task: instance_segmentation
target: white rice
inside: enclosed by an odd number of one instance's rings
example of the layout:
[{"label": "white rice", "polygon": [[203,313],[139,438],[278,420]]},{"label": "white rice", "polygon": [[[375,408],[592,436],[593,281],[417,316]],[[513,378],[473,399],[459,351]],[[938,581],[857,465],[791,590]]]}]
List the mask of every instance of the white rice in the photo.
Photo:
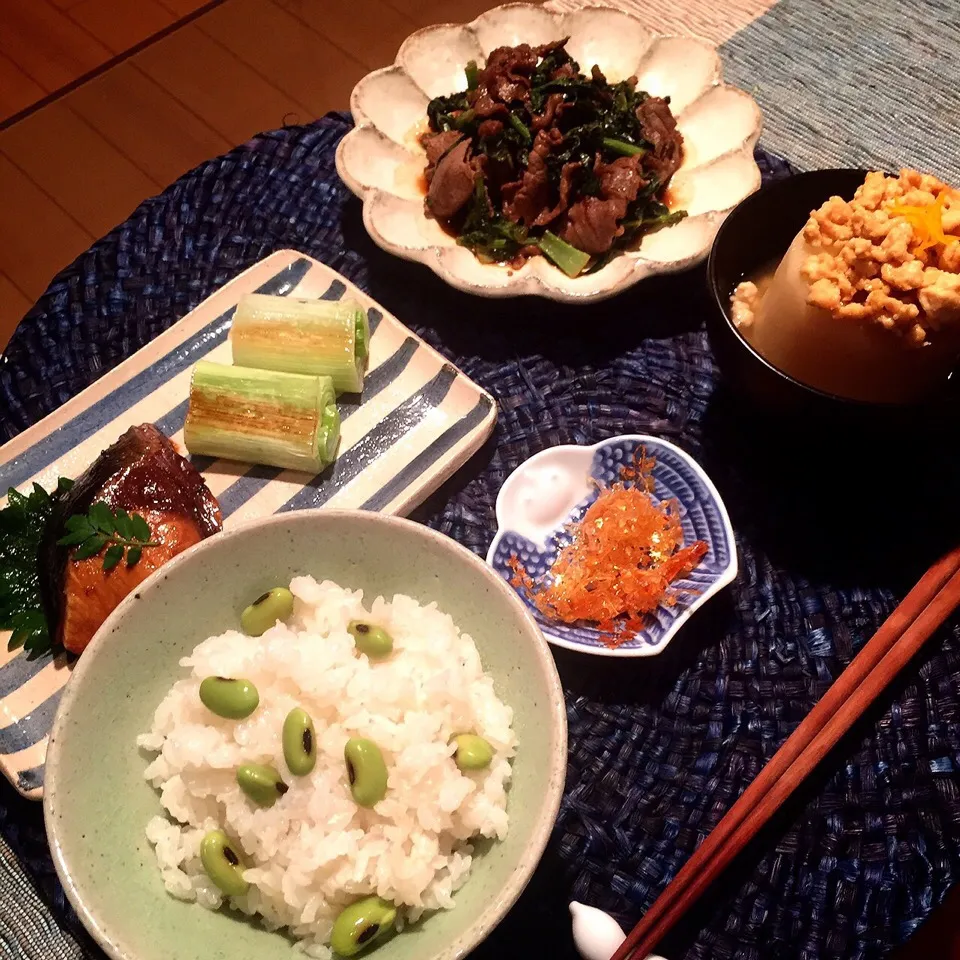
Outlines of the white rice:
[{"label": "white rice", "polygon": [[[363,608],[362,593],[303,576],[290,583],[296,602],[293,618],[255,639],[232,630],[204,641],[181,663],[191,675],[177,682],[157,709],[151,731],[137,738],[139,747],[158,754],[145,771],[170,817],[154,817],[146,828],[169,894],[217,910],[225,899],[244,914],[259,915],[267,929],[286,928],[308,954],[326,960],[333,919],[346,904],[373,893],[399,906],[398,926],[417,920],[425,911],[452,908],[453,895],[470,874],[473,836],[504,838],[508,824],[505,789],[515,748],[511,709],[497,698],[491,678],[485,675],[473,640],[433,604],[423,607],[407,596],[375,599],[369,612]],[[352,800],[343,755],[346,740],[355,736],[373,739],[382,750],[388,770],[388,794],[372,809],[362,809]],[[244,875],[251,885],[243,897],[225,898],[206,876],[199,859],[199,844],[207,830],[224,829],[238,844],[251,867]],[[199,681],[210,675],[244,677],[257,685],[260,707],[243,722],[218,719],[199,702]],[[283,756],[280,732],[287,713],[297,705],[307,710],[316,725],[318,757],[314,771],[303,779],[289,775]],[[235,769],[246,762],[274,765],[291,789],[269,809],[255,806],[236,785]],[[358,654],[346,627],[351,619],[367,619],[385,627],[394,637],[394,653],[378,663]],[[478,732],[497,751],[490,768],[463,774],[454,763],[451,737],[464,732]]]}]

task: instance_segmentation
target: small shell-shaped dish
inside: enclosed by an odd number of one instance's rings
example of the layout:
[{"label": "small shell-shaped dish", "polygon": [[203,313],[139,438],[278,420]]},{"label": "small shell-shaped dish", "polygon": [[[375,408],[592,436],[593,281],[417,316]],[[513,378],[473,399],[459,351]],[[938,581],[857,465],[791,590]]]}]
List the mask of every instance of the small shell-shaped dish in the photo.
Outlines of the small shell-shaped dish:
[{"label": "small shell-shaped dish", "polygon": [[[444,24],[419,30],[402,43],[395,64],[366,75],[353,90],[350,103],[356,126],[340,143],[336,156],[337,171],[350,190],[363,200],[363,222],[372,239],[387,252],[425,264],[453,287],[487,297],[538,295],[567,303],[604,300],[651,275],[681,271],[704,261],[725,214],[760,186],[760,172],[752,154],[763,123],[758,106],[746,93],[722,83],[720,58],[712,46],[690,38],[654,35],[643,22],[619,10],[591,6],[564,15],[522,2],[494,8],[467,25]],[[416,137],[426,129],[426,106],[432,97],[466,89],[464,68],[471,59],[481,63],[496,46],[544,43],[569,36],[568,49],[586,73],[596,63],[612,83],[636,75],[641,88],[652,95],[669,96],[685,143],[684,162],[671,184],[669,206],[689,211],[686,220],[644,238],[638,249],[625,251],[597,272],[571,279],[543,257],[533,257],[516,271],[500,264],[483,264],[424,213],[425,155]]]},{"label": "small shell-shaped dish", "polygon": [[488,563],[509,583],[514,575],[508,563],[514,555],[535,580],[547,573],[561,549],[571,541],[567,525],[580,519],[598,495],[598,482],[608,486],[621,480],[621,468],[634,462],[634,455],[642,446],[654,460],[655,496],[660,500],[677,500],[686,545],[702,539],[709,547],[704,559],[685,579],[674,581],[679,592],[674,606],[663,604],[650,616],[648,628],[616,647],[608,647],[597,628],[582,624],[564,624],[543,617],[520,589],[516,591],[531,609],[549,643],[594,655],[618,657],[641,657],[659,654],[691,616],[711,597],[733,581],[739,568],[732,525],[718,491],[701,467],[687,453],[667,441],[650,436],[624,435],[589,446],[564,445],[547,449],[525,461],[504,482],[495,504],[498,530],[487,556]]}]

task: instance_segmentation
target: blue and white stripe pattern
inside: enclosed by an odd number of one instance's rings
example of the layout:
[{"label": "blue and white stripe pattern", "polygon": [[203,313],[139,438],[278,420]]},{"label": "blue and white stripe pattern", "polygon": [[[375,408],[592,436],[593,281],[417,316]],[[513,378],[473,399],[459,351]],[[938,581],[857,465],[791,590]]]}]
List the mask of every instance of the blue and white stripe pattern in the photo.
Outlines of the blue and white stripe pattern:
[{"label": "blue and white stripe pattern", "polygon": [[[612,650],[603,640],[599,629],[585,624],[561,624],[543,616],[522,591],[518,590],[550,641],[569,648],[625,656],[640,656],[659,653],[696,608],[736,577],[737,555],[730,521],[718,493],[700,467],[687,454],[672,445],[654,438],[623,437],[610,439],[594,447],[586,468],[591,479],[606,487],[621,481],[621,468],[633,464],[635,454],[642,445],[655,460],[653,475],[657,500],[677,502],[685,543],[703,540],[709,549],[701,564],[684,579],[676,581],[677,604],[661,606],[651,615],[648,628]],[[501,529],[487,559],[508,583],[514,575],[508,563],[515,555],[529,575],[537,581],[548,573],[560,551],[572,540],[568,525],[579,520],[598,496],[600,487],[596,485],[555,527],[541,546],[513,530]],[[521,464],[517,475],[528,465]]]},{"label": "blue and white stripe pattern", "polygon": [[[85,409],[61,428],[46,435],[21,456],[0,464],[0,489],[17,488],[58,461],[106,422],[119,419],[136,403],[159,389],[176,374],[188,369],[227,339],[235,308],[234,304],[178,347],[112,391],[101,401]],[[256,293],[287,296],[310,269],[310,260],[299,258],[294,263],[280,271],[254,289]],[[153,422],[169,436],[183,428],[187,411],[188,398],[182,397],[170,411]]]},{"label": "blue and white stripe pattern", "polygon": [[[421,501],[481,445],[493,428],[497,412],[492,398],[371,300],[329,268],[309,258],[287,251],[273,255],[217,292],[173,328],[44,421],[0,450],[0,489],[27,487],[35,481],[49,489],[59,475],[76,476],[104,449],[132,425],[151,421],[176,442],[182,442],[191,367],[201,357],[230,362],[228,335],[238,297],[250,291],[334,300],[349,296],[366,308],[371,329],[370,364],[361,397],[341,396],[342,442],[336,462],[316,478],[270,467],[192,458],[221,504],[225,526],[277,512],[328,505],[405,514]],[[38,798],[42,785],[45,742],[71,666],[47,655],[30,661],[20,652],[7,652],[0,636],[0,766],[21,792]]]}]

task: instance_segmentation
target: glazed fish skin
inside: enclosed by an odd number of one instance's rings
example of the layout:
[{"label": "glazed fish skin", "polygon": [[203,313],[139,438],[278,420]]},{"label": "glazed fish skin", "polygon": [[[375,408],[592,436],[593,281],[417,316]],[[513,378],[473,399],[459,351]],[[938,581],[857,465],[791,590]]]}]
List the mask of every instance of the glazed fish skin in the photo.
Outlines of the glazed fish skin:
[{"label": "glazed fish skin", "polygon": [[[70,653],[81,654],[106,618],[127,594],[175,555],[222,529],[220,507],[197,470],[177,452],[170,441],[151,423],[131,428],[112,446],[104,451],[57,504],[40,552],[41,583],[51,633]],[[144,549],[139,562],[131,568],[122,562],[109,572],[104,572],[102,554],[80,561],[73,560],[68,549],[56,545],[66,519],[72,515],[85,513],[94,501],[103,501],[113,510],[121,509],[142,515],[151,529],[151,539],[159,544]]]}]

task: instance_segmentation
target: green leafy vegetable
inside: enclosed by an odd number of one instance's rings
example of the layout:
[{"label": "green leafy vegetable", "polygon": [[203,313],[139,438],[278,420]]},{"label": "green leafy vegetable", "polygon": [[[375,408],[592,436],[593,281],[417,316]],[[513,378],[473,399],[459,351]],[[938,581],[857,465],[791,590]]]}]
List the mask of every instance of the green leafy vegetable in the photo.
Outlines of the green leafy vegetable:
[{"label": "green leafy vegetable", "polygon": [[66,532],[56,543],[61,546],[74,547],[73,559],[82,560],[99,555],[106,548],[103,557],[103,569],[108,572],[118,565],[125,556],[127,568],[134,566],[141,558],[143,548],[158,545],[151,538],[149,526],[140,514],[130,515],[122,509],[114,511],[104,502],[98,501],[90,505],[87,514],[75,514],[66,520],[64,526]]},{"label": "green leafy vegetable", "polygon": [[493,213],[483,178],[478,176],[472,199],[457,242],[473,251],[478,258],[486,262],[509,260],[527,243],[527,232],[525,228],[501,215]]},{"label": "green leafy vegetable", "polygon": [[143,546],[149,545],[147,542],[151,536],[150,529],[143,517],[135,513],[130,519],[131,521],[133,537],[138,540],[142,541]]},{"label": "green leafy vegetable", "polygon": [[[639,219],[628,219],[621,224],[624,230],[621,240],[621,246],[628,246],[638,240],[642,236],[675,224],[686,218],[687,214],[685,210],[671,211],[664,204],[654,201],[646,205],[644,215]],[[616,246],[592,263],[588,272],[595,272],[607,263],[617,251]],[[634,205],[634,209],[643,202],[638,199],[638,203]]]},{"label": "green leafy vegetable", "polygon": [[93,533],[77,547],[73,554],[73,559],[78,560],[84,560],[94,556],[102,551],[109,541],[109,537],[105,534],[101,533]]},{"label": "green leafy vegetable", "polygon": [[94,502],[89,509],[88,516],[93,526],[109,537],[115,530],[115,516],[105,502]]},{"label": "green leafy vegetable", "polygon": [[[561,43],[544,49],[532,72],[528,61],[519,78],[507,72],[500,77],[502,93],[474,61],[466,66],[467,90],[431,100],[426,109],[432,132],[456,131],[470,138],[472,155],[480,160],[481,179],[472,197],[450,222],[459,244],[471,250],[482,262],[515,262],[530,254],[534,246],[571,276],[598,269],[620,250],[638,244],[644,234],[684,218],[683,211],[670,212],[659,199],[665,185],[659,180],[662,147],[645,139],[645,104],[649,94],[637,88],[636,78],[610,84],[596,66],[586,76]],[[567,210],[588,196],[610,199],[600,184],[604,166],[623,158],[635,158],[647,184],[617,219],[620,228],[608,253],[592,258],[561,240],[563,207],[558,210],[552,223],[526,227],[507,216],[508,205],[523,191],[548,211],[565,200]],[[534,145],[546,171],[546,185],[536,173],[528,184],[524,180]],[[529,221],[530,213],[518,214]]]},{"label": "green leafy vegetable", "polygon": [[0,513],[0,629],[13,631],[7,646],[11,650],[22,646],[30,656],[40,655],[49,649],[51,642],[42,603],[37,559],[42,536],[52,513],[56,497],[70,489],[73,481],[60,479],[53,496],[36,483],[28,496],[9,489],[7,506]]},{"label": "green leafy vegetable", "polygon": [[460,131],[467,131],[470,126],[474,123],[477,118],[476,110],[468,109],[460,113],[453,121],[452,127]]},{"label": "green leafy vegetable", "polygon": [[544,254],[571,278],[577,277],[584,269],[590,261],[590,255],[570,245],[547,229],[539,240],[538,245]]},{"label": "green leafy vegetable", "polygon": [[42,653],[49,644],[49,638],[46,617],[40,607],[21,611],[12,617],[10,624],[12,632],[8,645],[8,650],[13,650],[24,645],[29,653]]},{"label": "green leafy vegetable", "polygon": [[437,97],[430,101],[427,112],[431,127],[434,131],[445,131],[453,129],[456,116],[459,112],[468,109],[467,93],[463,92],[447,97]]},{"label": "green leafy vegetable", "polygon": [[[38,563],[40,546],[57,498],[74,486],[71,480],[61,478],[52,494],[36,483],[29,494],[22,494],[12,488],[8,491],[6,507],[0,511],[0,630],[11,630],[8,650],[23,647],[28,656],[37,656],[51,650],[52,642],[41,596]],[[104,551],[103,566],[105,571],[111,570],[125,558],[127,567],[135,566],[141,559],[143,548],[157,545],[152,539],[149,526],[143,517],[120,509],[114,512],[104,502],[95,502],[86,514],[70,516],[64,523],[64,534],[57,542],[59,546],[74,547],[73,558],[79,560],[95,556]]]},{"label": "green leafy vegetable", "polygon": [[[115,523],[116,532],[123,538],[129,540],[134,537],[134,526],[132,518],[122,509],[116,510]],[[147,537],[149,537],[149,528],[147,528]]]},{"label": "green leafy vegetable", "polygon": [[606,137],[602,139],[602,144],[606,149],[623,156],[633,156],[642,155],[647,152],[646,148],[630,143],[612,138]]},{"label": "green leafy vegetable", "polygon": [[479,70],[476,60],[470,60],[465,67],[465,75],[467,83],[467,91],[476,89],[478,84]]},{"label": "green leafy vegetable", "polygon": [[509,116],[510,123],[522,139],[524,143],[529,144],[532,142],[532,136],[529,128],[520,118],[516,112],[511,112]]}]

